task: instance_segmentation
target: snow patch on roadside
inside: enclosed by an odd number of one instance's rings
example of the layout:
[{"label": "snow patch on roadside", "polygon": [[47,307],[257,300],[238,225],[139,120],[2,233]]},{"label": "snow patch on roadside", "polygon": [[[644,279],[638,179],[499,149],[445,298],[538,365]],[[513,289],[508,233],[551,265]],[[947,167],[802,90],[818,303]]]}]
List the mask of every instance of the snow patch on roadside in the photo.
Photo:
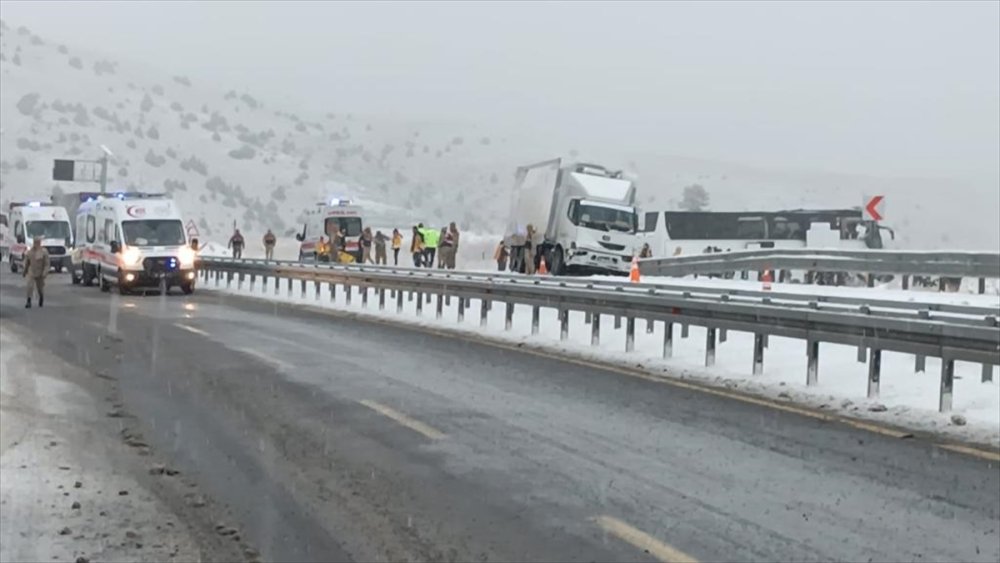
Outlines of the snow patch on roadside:
[{"label": "snow patch on roadside", "polygon": [[[436,301],[423,304],[422,316],[416,313],[416,301],[405,293],[403,314],[396,314],[396,301],[386,293],[386,309],[379,312],[377,292],[370,291],[367,309],[355,288],[351,305],[347,304],[345,291],[339,286],[333,303],[325,284],[317,300],[314,285],[310,282],[303,298],[299,282],[294,283],[291,297],[285,284],[275,296],[273,281],[264,292],[259,281],[251,293],[248,282],[239,290],[235,281],[230,289],[202,283],[200,289],[314,306],[439,329],[456,330],[535,349],[554,350],[567,355],[639,368],[662,377],[694,380],[788,402],[808,405],[835,414],[877,421],[911,429],[937,433],[957,439],[1000,446],[1000,388],[996,365],[992,382],[980,382],[981,366],[956,361],[954,389],[954,413],[964,416],[966,425],[953,424],[951,415],[937,412],[941,360],[927,357],[925,373],[914,373],[914,357],[906,354],[883,352],[880,397],[876,400],[866,400],[867,364],[857,362],[857,348],[833,344],[821,344],[818,386],[806,387],[806,344],[801,340],[771,337],[764,357],[764,375],[751,376],[752,334],[729,332],[726,342],[717,344],[716,366],[704,367],[706,329],[690,326],[688,338],[682,338],[680,325],[674,327],[673,358],[662,359],[664,323],[655,323],[653,333],[646,334],[646,320],[636,319],[635,351],[625,353],[625,321],[616,329],[613,316],[602,316],[600,347],[590,347],[591,330],[582,313],[571,313],[568,341],[559,340],[559,325],[554,309],[541,309],[539,335],[530,335],[531,307],[517,305],[511,330],[504,331],[505,304],[498,303],[489,311],[487,327],[479,327],[480,302],[473,299],[462,324],[457,323],[457,298],[444,307],[442,319],[435,319]],[[962,299],[974,298],[976,306],[984,303],[979,296],[964,295]]]}]

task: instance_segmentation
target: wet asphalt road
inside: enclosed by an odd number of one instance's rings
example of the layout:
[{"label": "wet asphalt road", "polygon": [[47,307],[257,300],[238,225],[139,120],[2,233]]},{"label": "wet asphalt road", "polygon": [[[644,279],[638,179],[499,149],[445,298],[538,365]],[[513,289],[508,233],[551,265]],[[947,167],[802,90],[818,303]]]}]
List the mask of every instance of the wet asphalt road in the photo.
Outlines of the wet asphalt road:
[{"label": "wet asphalt road", "polygon": [[[800,561],[1000,561],[1000,470],[995,462],[946,450],[922,439],[901,439],[697,391],[421,331],[278,304],[203,292],[190,296],[121,296],[70,285],[66,275],[52,275],[45,309],[24,310],[21,281],[4,271],[0,280],[0,319],[26,328],[39,345],[73,363],[117,376],[127,410],[138,419],[156,451],[170,458],[216,500],[229,506],[247,536],[268,560],[305,560]],[[117,335],[118,360],[96,359],[88,351],[107,342],[108,329]]]}]

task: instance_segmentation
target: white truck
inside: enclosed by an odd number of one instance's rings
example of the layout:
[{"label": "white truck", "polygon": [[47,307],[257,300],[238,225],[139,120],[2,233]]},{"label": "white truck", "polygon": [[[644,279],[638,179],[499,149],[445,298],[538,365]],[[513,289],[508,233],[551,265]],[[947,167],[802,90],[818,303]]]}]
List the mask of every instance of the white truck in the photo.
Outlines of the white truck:
[{"label": "white truck", "polygon": [[[537,267],[544,256],[549,270],[554,275],[573,273],[627,273],[637,249],[637,235],[636,184],[620,171],[612,171],[598,165],[582,163],[562,164],[561,158],[518,167],[511,197],[511,212],[504,240],[511,254],[511,271],[523,271],[523,258],[526,243],[531,242]],[[528,242],[530,225],[535,235]]]}]

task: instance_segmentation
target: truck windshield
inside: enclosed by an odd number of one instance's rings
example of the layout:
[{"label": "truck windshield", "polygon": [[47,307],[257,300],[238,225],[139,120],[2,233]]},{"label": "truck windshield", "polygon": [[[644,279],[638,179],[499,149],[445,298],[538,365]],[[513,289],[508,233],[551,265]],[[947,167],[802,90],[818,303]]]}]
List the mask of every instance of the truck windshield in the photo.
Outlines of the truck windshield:
[{"label": "truck windshield", "polygon": [[577,225],[607,231],[634,232],[637,224],[635,212],[620,209],[589,204],[581,204],[577,206],[573,222]]},{"label": "truck windshield", "polygon": [[70,237],[70,227],[68,222],[64,221],[31,221],[26,223],[26,227],[27,239],[29,240],[39,237],[46,239],[66,239]]},{"label": "truck windshield", "polygon": [[186,243],[184,231],[181,220],[138,220],[122,222],[123,236],[125,244],[132,246],[180,246]]},{"label": "truck windshield", "polygon": [[348,237],[359,236],[362,230],[362,220],[358,217],[328,217],[325,222],[325,231],[327,236],[330,236],[336,226],[341,234]]}]

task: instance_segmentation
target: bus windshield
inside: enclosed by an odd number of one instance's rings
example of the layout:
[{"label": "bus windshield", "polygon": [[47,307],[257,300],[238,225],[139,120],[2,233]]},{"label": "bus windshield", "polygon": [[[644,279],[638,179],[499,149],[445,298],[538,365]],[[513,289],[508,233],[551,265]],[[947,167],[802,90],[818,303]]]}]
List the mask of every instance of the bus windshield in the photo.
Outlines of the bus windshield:
[{"label": "bus windshield", "polygon": [[26,232],[28,240],[40,237],[44,239],[68,239],[70,236],[70,226],[68,222],[64,221],[31,221],[26,223]]},{"label": "bus windshield", "polygon": [[171,220],[135,220],[122,222],[123,236],[125,244],[131,246],[180,246],[186,243],[184,230],[181,220],[175,219]]}]

